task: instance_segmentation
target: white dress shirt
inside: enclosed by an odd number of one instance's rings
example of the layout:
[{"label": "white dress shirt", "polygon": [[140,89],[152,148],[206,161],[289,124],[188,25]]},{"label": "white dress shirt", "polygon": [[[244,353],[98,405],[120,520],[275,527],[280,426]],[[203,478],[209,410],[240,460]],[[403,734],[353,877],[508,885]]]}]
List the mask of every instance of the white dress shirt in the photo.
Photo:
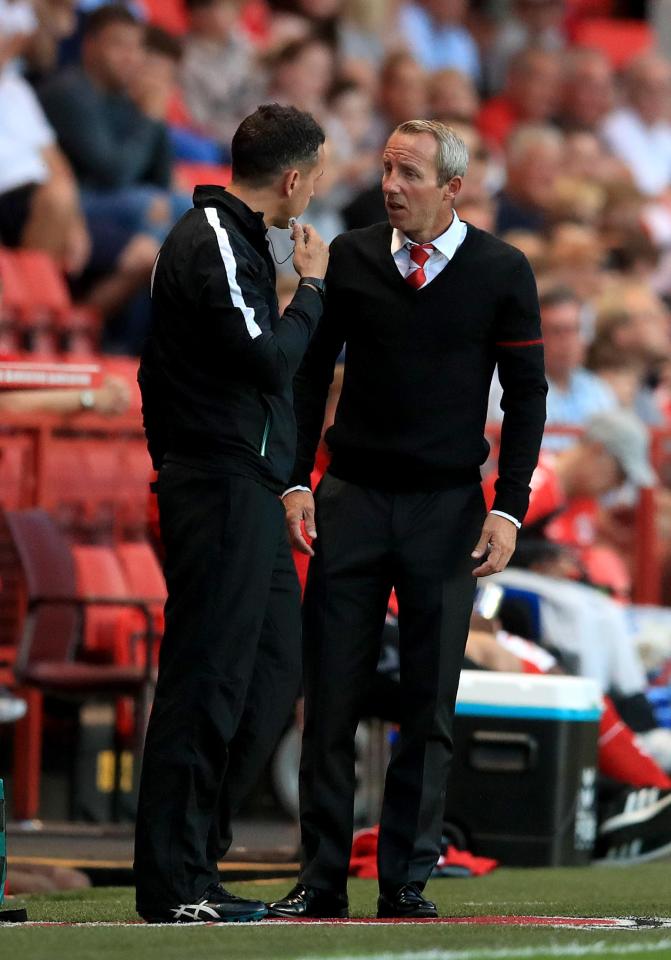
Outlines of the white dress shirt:
[{"label": "white dress shirt", "polygon": [[[420,289],[426,286],[436,278],[452,258],[465,239],[467,232],[467,224],[462,222],[453,210],[453,218],[449,227],[439,236],[431,242],[434,248],[423,267],[426,278],[425,282]],[[412,265],[417,269],[417,265],[410,259],[410,248],[415,244],[400,229],[394,228],[392,234],[391,253],[401,275],[405,278]],[[489,512],[503,517],[511,522],[519,529],[521,524],[516,518],[500,511],[493,510]],[[306,487],[299,485],[288,488],[282,495],[282,498],[294,491],[299,490],[309,491]]]},{"label": "white dress shirt", "polygon": [[635,110],[625,107],[612,112],[604,122],[601,133],[603,138],[614,154],[625,163],[633,175],[636,186],[642,192],[650,196],[657,196],[671,185],[671,124],[665,120],[660,120],[651,125],[647,125]]},{"label": "white dress shirt", "polygon": [[[429,284],[444,268],[464,241],[467,231],[467,225],[460,220],[455,210],[452,221],[448,229],[431,242],[434,248],[423,267],[426,278],[422,288]],[[392,235],[391,250],[392,255],[401,275],[405,277],[412,266],[417,270],[417,265],[410,259],[410,249],[414,244],[400,229],[394,228]]]}]

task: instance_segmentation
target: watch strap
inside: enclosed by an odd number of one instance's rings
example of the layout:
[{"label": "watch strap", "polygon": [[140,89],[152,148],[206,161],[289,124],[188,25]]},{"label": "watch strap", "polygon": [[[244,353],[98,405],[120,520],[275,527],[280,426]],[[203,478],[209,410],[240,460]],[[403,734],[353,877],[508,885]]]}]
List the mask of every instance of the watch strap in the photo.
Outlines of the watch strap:
[{"label": "watch strap", "polygon": [[298,287],[306,285],[313,286],[319,293],[323,297],[325,294],[326,287],[325,280],[322,278],[304,276],[300,278]]}]

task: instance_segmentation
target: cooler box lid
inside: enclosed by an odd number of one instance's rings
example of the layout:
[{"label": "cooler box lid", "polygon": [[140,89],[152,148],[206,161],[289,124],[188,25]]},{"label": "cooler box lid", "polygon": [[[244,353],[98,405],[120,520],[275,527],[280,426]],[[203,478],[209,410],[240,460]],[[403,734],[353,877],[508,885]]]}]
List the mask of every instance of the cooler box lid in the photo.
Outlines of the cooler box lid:
[{"label": "cooler box lid", "polygon": [[519,718],[595,722],[599,720],[602,710],[602,695],[597,681],[587,678],[550,675],[533,675],[473,670],[462,670],[457,697],[456,714],[464,716],[489,716]]}]

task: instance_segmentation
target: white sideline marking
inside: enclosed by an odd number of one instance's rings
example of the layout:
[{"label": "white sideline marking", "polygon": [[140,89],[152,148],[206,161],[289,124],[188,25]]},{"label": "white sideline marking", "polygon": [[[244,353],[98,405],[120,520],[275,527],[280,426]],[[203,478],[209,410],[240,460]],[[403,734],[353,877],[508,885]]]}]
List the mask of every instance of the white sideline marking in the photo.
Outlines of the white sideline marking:
[{"label": "white sideline marking", "polygon": [[[400,953],[390,952],[372,954],[360,953],[355,956],[338,955],[337,960],[524,960],[537,957],[580,957],[622,955],[637,953],[657,953],[666,952],[671,949],[671,938],[652,944],[611,945],[601,940],[591,945],[568,944],[542,947],[534,947],[510,949],[435,950],[404,952]],[[324,960],[324,955],[314,954],[297,958],[297,960]]]}]

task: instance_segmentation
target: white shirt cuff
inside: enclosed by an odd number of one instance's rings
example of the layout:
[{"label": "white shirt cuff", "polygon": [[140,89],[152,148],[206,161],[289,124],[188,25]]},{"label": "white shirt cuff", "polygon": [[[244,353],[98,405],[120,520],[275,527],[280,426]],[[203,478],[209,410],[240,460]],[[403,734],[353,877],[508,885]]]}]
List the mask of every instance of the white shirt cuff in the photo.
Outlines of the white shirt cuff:
[{"label": "white shirt cuff", "polygon": [[310,488],[302,485],[295,485],[285,490],[281,495],[281,499],[282,499],[289,494],[296,491],[312,492]]},{"label": "white shirt cuff", "polygon": [[490,513],[495,515],[500,516],[506,519],[514,524],[518,530],[521,528],[521,523],[517,519],[510,515],[501,511],[495,510],[491,510]]}]

